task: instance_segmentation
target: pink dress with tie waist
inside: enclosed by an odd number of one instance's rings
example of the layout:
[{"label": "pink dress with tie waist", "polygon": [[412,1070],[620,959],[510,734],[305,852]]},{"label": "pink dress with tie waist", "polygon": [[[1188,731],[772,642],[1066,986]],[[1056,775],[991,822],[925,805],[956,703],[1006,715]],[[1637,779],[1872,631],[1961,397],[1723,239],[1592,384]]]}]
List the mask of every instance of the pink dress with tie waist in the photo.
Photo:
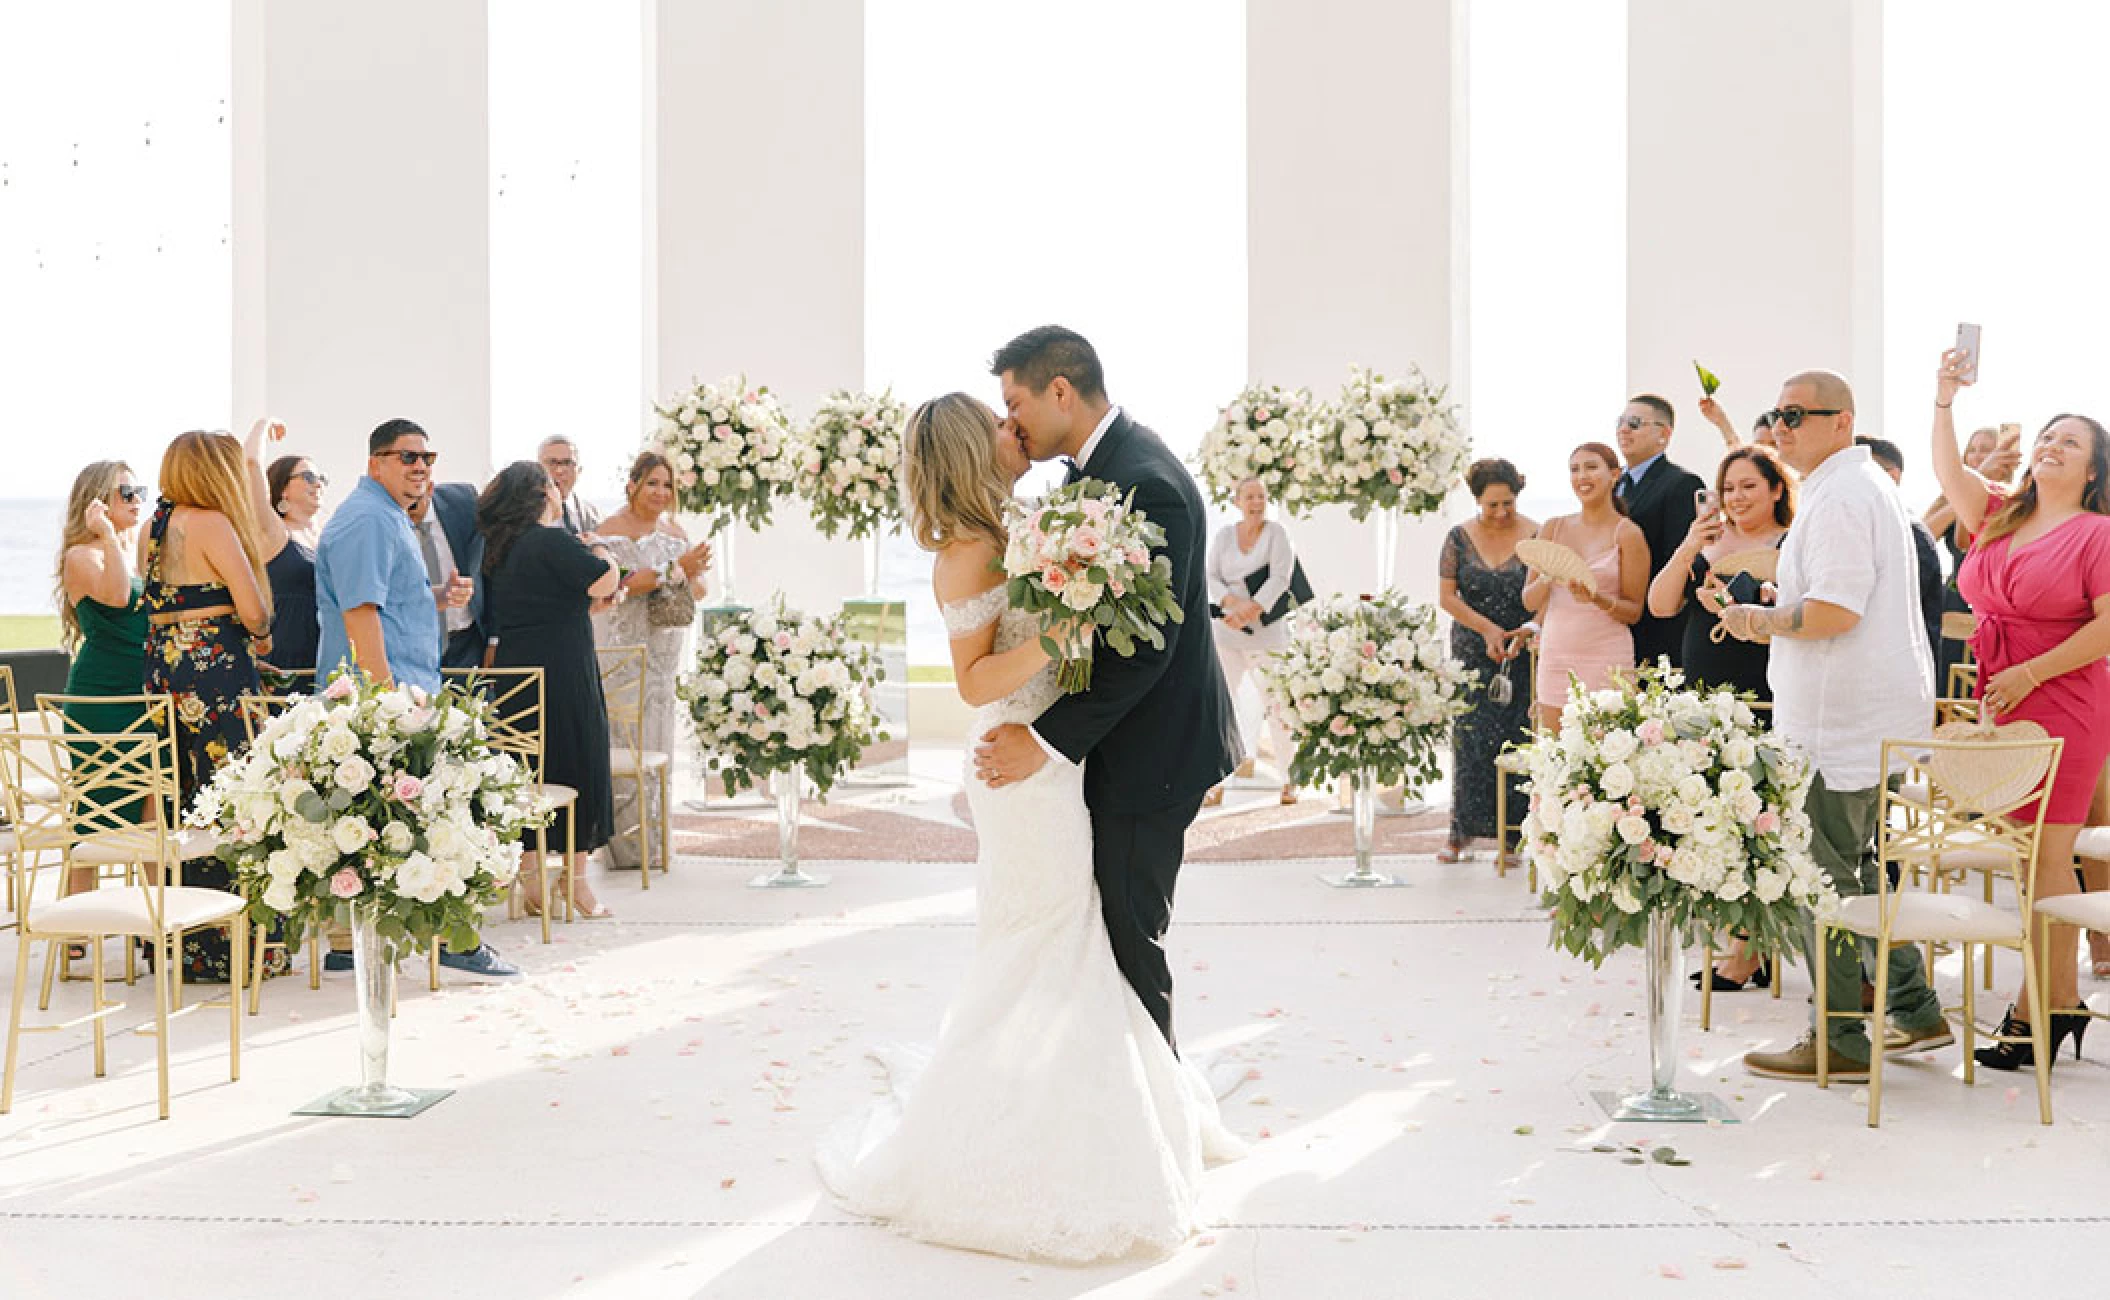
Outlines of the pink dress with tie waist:
[{"label": "pink dress with tie waist", "polygon": [[[1611,686],[1614,672],[1631,672],[1635,666],[1635,652],[1631,628],[1596,606],[1576,599],[1565,586],[1557,584],[1551,590],[1542,625],[1536,685],[1537,702],[1553,709],[1565,709],[1569,696],[1570,673],[1578,679],[1583,690],[1594,691]],[[1597,592],[1616,598],[1620,591],[1620,552],[1616,543],[1588,562]]]},{"label": "pink dress with tie waist", "polygon": [[[1978,627],[1970,643],[1979,665],[1979,694],[1999,672],[2052,650],[2094,619],[2094,601],[2110,591],[2110,516],[2082,512],[2017,550],[2012,534],[1974,545],[1957,573],[1958,589],[1975,613]],[[2014,712],[2000,716],[1999,722],[2034,721],[2065,742],[2045,814],[2047,824],[2083,824],[2110,745],[2110,666],[2098,658],[2073,671],[2042,681]],[[1988,504],[1988,515],[2001,508],[1997,497]]]}]

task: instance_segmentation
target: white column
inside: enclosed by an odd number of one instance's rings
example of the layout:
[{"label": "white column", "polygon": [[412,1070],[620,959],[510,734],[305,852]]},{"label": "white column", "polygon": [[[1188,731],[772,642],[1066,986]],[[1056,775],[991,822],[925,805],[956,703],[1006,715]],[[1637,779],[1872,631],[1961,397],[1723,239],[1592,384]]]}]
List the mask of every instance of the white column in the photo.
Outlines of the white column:
[{"label": "white column", "polygon": [[364,469],[366,434],[385,419],[403,416],[424,425],[441,454],[440,477],[482,483],[490,472],[489,213],[486,5],[480,0],[365,0],[352,6],[235,1],[233,33],[234,414],[238,432],[266,412],[289,424],[288,449],[316,459],[331,477],[337,500]]},{"label": "white column", "polygon": [[[647,206],[647,400],[659,400],[693,383],[739,372],[772,388],[801,422],[830,389],[862,387],[864,366],[864,12],[862,0],[712,0],[654,0],[647,65],[657,86],[647,101],[651,190]],[[812,531],[803,506],[794,499],[779,504],[776,523],[759,536],[744,532],[737,542],[739,597],[752,604],[778,590],[809,613],[831,610],[862,589],[862,559],[858,545],[824,540]]]},{"label": "white column", "polygon": [[1881,0],[1777,0],[1760,6],[1733,0],[1629,0],[1628,379],[1632,391],[1656,391],[1673,400],[1681,416],[1672,455],[1698,473],[1709,474],[1724,447],[1697,413],[1696,358],[1725,381],[1718,398],[1746,434],[1754,415],[1771,406],[1784,376],[1809,367],[1838,370],[1854,384],[1862,431],[1882,434]]},{"label": "white column", "polygon": [[[1307,387],[1330,399],[1355,363],[1396,375],[1412,362],[1463,403],[1465,270],[1462,107],[1463,25],[1452,0],[1405,0],[1380,6],[1357,0],[1248,0],[1249,366],[1252,380]],[[1309,576],[1320,592],[1370,590],[1376,576],[1375,523],[1354,524],[1342,508],[1291,525]],[[1395,585],[1418,601],[1435,599],[1437,548],[1446,525],[1431,518],[1402,527]]]}]

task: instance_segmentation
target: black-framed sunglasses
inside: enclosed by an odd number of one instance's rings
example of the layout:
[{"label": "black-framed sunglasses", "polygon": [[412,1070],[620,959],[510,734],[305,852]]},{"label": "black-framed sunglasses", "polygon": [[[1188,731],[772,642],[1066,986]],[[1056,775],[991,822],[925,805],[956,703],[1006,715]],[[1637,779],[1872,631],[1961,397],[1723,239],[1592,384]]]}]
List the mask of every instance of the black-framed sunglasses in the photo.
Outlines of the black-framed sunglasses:
[{"label": "black-framed sunglasses", "polygon": [[[329,481],[327,475],[313,470],[303,470],[292,476],[301,480],[318,489],[327,487]],[[405,464],[411,463],[405,460]]]},{"label": "black-framed sunglasses", "polygon": [[394,456],[402,466],[409,467],[422,463],[429,468],[435,463],[438,455],[436,451],[401,450],[383,453],[383,456]]},{"label": "black-framed sunglasses", "polygon": [[147,486],[134,484],[120,484],[115,489],[115,493],[121,501],[130,504],[138,504],[144,501],[148,495],[150,490]]},{"label": "black-framed sunglasses", "polygon": [[1791,406],[1768,411],[1760,417],[1766,427],[1783,426],[1791,430],[1799,429],[1807,418],[1815,416],[1829,417],[1843,414],[1843,408],[1805,408]]},{"label": "black-framed sunglasses", "polygon": [[1653,419],[1647,420],[1631,415],[1624,415],[1618,421],[1616,427],[1628,431],[1637,431],[1650,425],[1663,425],[1668,428],[1664,421]]}]

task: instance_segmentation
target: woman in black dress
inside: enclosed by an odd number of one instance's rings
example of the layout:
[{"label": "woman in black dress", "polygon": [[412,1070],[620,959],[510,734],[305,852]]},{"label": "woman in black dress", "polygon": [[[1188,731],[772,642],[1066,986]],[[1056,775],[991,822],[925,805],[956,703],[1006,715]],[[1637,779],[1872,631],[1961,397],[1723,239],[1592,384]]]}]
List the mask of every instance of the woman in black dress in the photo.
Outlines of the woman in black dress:
[{"label": "woman in black dress", "polygon": [[[485,489],[477,503],[477,525],[485,540],[486,607],[495,617],[496,646],[489,660],[492,667],[541,667],[544,671],[545,715],[542,720],[545,782],[571,787],[578,795],[570,809],[560,809],[545,841],[552,845],[566,844],[567,820],[572,823],[571,898],[580,916],[608,917],[585,878],[584,856],[611,840],[613,803],[609,731],[590,616],[593,603],[612,594],[619,582],[619,569],[598,541],[591,546],[559,526],[562,502],[544,469],[536,462],[522,460],[503,469]],[[539,884],[542,864],[532,851],[523,857],[523,879]],[[539,908],[541,890],[530,888],[530,911]]]},{"label": "woman in black dress", "polygon": [[[1516,513],[1516,500],[1526,481],[1508,460],[1484,459],[1469,467],[1466,480],[1480,510],[1477,518],[1454,527],[1445,540],[1440,559],[1441,608],[1452,617],[1451,653],[1474,674],[1484,691],[1471,710],[1456,720],[1453,733],[1452,810],[1448,843],[1437,855],[1440,862],[1457,862],[1473,839],[1496,837],[1496,759],[1507,744],[1527,739],[1532,690],[1518,629],[1530,619],[1521,596],[1528,570],[1514,554],[1517,542],[1535,535],[1537,523]],[[1520,786],[1512,782],[1511,800],[1520,799]],[[1508,686],[1494,689],[1498,674]]]},{"label": "woman in black dress", "polygon": [[274,608],[269,661],[259,660],[259,672],[278,690],[306,693],[311,683],[307,678],[281,676],[288,673],[313,673],[319,648],[319,624],[316,595],[315,550],[327,479],[306,457],[282,454],[266,467],[262,459],[268,443],[284,439],[285,425],[259,419],[243,443],[258,531],[267,559],[265,568]]},{"label": "woman in black dress", "polygon": [[[1648,607],[1659,617],[1673,617],[1690,602],[1694,611],[1685,621],[1682,666],[1689,684],[1701,689],[1728,687],[1770,702],[1767,645],[1726,637],[1718,642],[1711,635],[1719,620],[1712,593],[1725,588],[1732,603],[1758,603],[1758,581],[1743,573],[1724,581],[1714,579],[1712,565],[1727,557],[1781,546],[1795,510],[1796,486],[1794,475],[1770,449],[1753,445],[1735,449],[1720,461],[1712,500],[1701,509],[1682,543],[1651,582]],[[1711,598],[1698,598],[1704,587]]]}]

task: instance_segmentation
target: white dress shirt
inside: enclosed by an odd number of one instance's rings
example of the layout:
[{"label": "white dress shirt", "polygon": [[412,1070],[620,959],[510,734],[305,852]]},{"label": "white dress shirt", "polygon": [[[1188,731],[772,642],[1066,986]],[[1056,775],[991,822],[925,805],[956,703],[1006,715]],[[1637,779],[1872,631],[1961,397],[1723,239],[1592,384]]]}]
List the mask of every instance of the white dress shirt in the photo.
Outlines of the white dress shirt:
[{"label": "white dress shirt", "polygon": [[1908,514],[1888,477],[1874,465],[1866,448],[1852,446],[1829,457],[1803,481],[1796,516],[1781,551],[1777,584],[1781,607],[1816,599],[1861,616],[1850,632],[1827,639],[1774,638],[1767,677],[1774,695],[1774,729],[1809,756],[1830,790],[1863,791],[1879,783],[1882,740],[1927,736],[1932,729],[1935,698],[1925,628],[1918,603],[1916,558]]},{"label": "white dress shirt", "polygon": [[[440,584],[444,586],[460,574],[459,566],[434,507],[428,505],[422,522],[415,523],[432,541],[440,562]],[[472,623],[471,613],[467,605],[447,608],[443,613],[444,634],[451,636],[470,627]]]}]

